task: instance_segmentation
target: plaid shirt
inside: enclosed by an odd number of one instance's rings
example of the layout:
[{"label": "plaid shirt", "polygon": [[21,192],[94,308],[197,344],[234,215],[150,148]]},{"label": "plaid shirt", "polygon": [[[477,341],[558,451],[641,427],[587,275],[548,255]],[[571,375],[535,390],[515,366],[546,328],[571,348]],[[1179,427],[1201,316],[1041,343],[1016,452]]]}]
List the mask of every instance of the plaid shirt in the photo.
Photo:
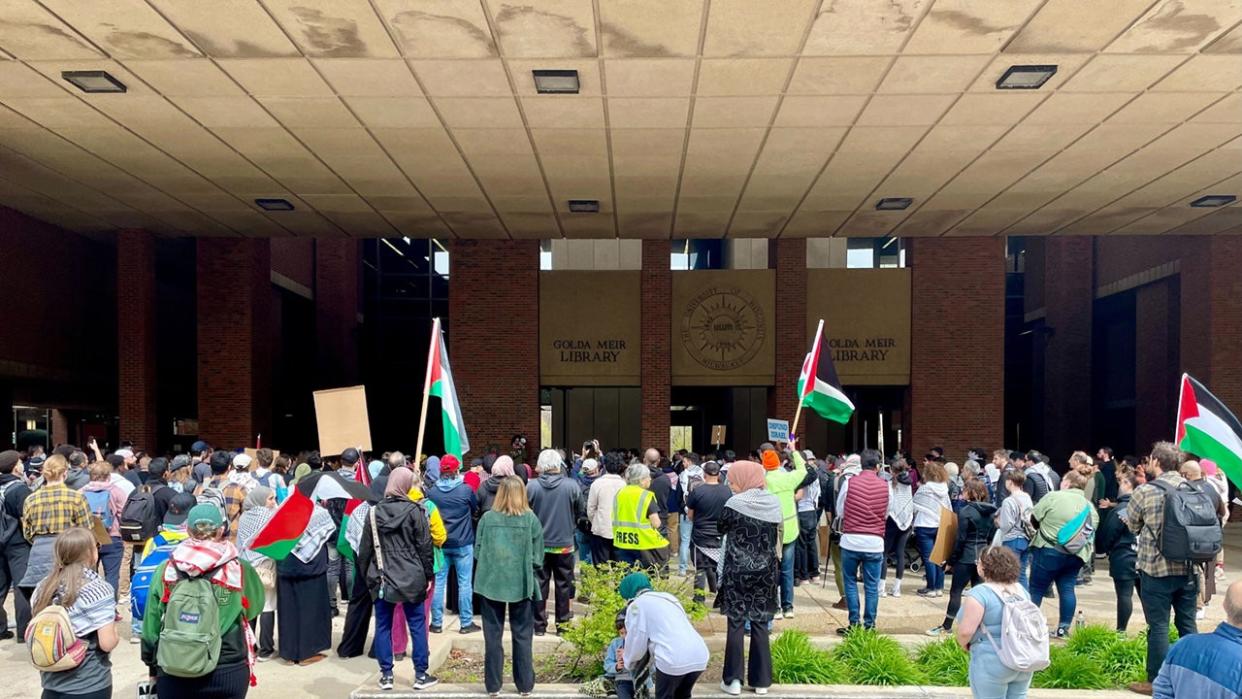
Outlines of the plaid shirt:
[{"label": "plaid shirt", "polygon": [[[1153,577],[1185,576],[1190,574],[1190,564],[1178,562],[1170,562],[1159,553],[1157,540],[1164,523],[1164,494],[1154,485],[1149,483],[1136,488],[1130,500],[1128,525],[1130,530],[1136,534],[1138,539],[1136,565],[1137,569]],[[1175,488],[1186,480],[1176,472],[1165,472],[1157,479]]]},{"label": "plaid shirt", "polygon": [[225,507],[224,514],[230,529],[230,538],[236,540],[236,524],[241,513],[243,502],[248,493],[244,486],[230,481],[227,476],[222,475],[214,478],[207,483],[205,487],[214,488],[220,491],[224,499]]},{"label": "plaid shirt", "polygon": [[67,529],[78,526],[89,528],[93,527],[93,516],[85,497],[79,492],[71,489],[62,483],[46,485],[33,492],[25,501],[22,523],[24,536],[30,542],[37,536],[58,534]]}]

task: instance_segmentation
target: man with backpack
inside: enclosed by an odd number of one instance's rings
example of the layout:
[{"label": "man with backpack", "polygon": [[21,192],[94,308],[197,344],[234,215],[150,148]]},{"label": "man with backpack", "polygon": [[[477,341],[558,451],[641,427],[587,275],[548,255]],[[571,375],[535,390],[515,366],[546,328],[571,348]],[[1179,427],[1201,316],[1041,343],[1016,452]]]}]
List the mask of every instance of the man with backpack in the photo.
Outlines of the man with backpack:
[{"label": "man with backpack", "polygon": [[[130,571],[131,582],[142,560],[142,553],[146,544],[156,533],[168,510],[169,504],[177,492],[167,484],[173,473],[167,460],[163,458],[156,458],[151,461],[148,467],[150,477],[147,483],[129,494],[119,517],[119,536],[124,543],[132,547]],[[182,468],[188,468],[187,462]]]},{"label": "man with backpack", "polygon": [[691,547],[693,524],[686,514],[686,502],[690,493],[705,482],[700,456],[696,453],[691,452],[685,454],[682,458],[683,469],[678,478],[678,491],[680,495],[679,550],[679,573],[684,576],[691,561]]},{"label": "man with backpack", "polygon": [[241,512],[241,507],[247,493],[244,487],[229,480],[228,473],[232,463],[231,454],[219,450],[211,455],[210,466],[212,475],[211,479],[202,484],[195,493],[200,503],[210,503],[215,505],[221,510],[230,539],[235,539],[236,522]]},{"label": "man with backpack", "polygon": [[14,604],[16,620],[16,629],[9,629],[4,603],[10,589],[24,577],[31,546],[23,535],[21,523],[24,509],[24,502],[31,492],[18,468],[21,456],[18,451],[9,450],[0,452],[0,640],[13,639],[15,632],[18,638],[23,638],[31,617],[30,600],[18,591],[15,595]]},{"label": "man with backpack", "polygon": [[176,493],[169,504],[158,532],[147,541],[131,581],[131,644],[138,644],[141,639],[142,626],[149,590],[155,570],[167,560],[173,549],[187,537],[185,523],[189,512],[198,502],[191,493]]},{"label": "man with backpack", "polygon": [[1212,497],[1201,489],[1187,482],[1178,472],[1184,457],[1179,448],[1170,442],[1156,442],[1145,464],[1149,482],[1135,489],[1130,502],[1127,525],[1138,537],[1136,560],[1139,578],[1139,594],[1148,626],[1146,671],[1148,682],[1131,684],[1130,690],[1150,696],[1154,681],[1169,650],[1168,630],[1170,610],[1174,617],[1174,623],[1181,638],[1196,633],[1196,600],[1199,589],[1195,566],[1214,560],[1222,545],[1221,531]]},{"label": "man with backpack", "polygon": [[1032,450],[1024,456],[1026,480],[1024,486],[1025,492],[1030,496],[1033,503],[1037,505],[1045,495],[1051,492],[1060,490],[1061,486],[1060,478],[1049,467],[1046,462],[1046,457],[1038,451]]}]

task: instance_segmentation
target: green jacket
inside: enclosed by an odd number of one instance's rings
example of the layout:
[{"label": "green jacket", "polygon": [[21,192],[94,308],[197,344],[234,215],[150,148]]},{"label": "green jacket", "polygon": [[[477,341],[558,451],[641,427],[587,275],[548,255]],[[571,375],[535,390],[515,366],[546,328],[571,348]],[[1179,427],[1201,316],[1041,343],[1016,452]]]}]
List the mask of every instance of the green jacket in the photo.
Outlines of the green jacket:
[{"label": "green jacket", "polygon": [[[265,604],[265,594],[262,582],[253,568],[247,561],[239,559],[243,573],[243,588],[241,592],[231,592],[221,587],[215,587],[217,601],[220,605],[220,618],[222,633],[221,653],[218,666],[225,666],[247,661],[247,652],[244,633],[238,621],[243,618],[247,622],[259,616]],[[168,563],[164,562],[153,573],[142,625],[142,659],[150,668],[155,666],[156,651],[162,627],[165,604],[163,600],[165,587],[164,573]],[[243,607],[243,596],[247,602]]]},{"label": "green jacket", "polygon": [[801,454],[795,450],[790,453],[795,467],[791,472],[780,468],[766,473],[766,485],[769,492],[776,495],[781,505],[783,524],[783,545],[792,544],[797,538],[799,533],[795,494],[797,490],[810,484],[816,479],[815,471],[806,467],[805,461]]},{"label": "green jacket", "polygon": [[491,510],[484,514],[479,523],[475,538],[474,558],[478,563],[474,583],[474,592],[487,599],[500,602],[517,602],[538,597],[535,569],[542,566],[544,558],[543,528],[538,518],[530,510],[518,517]]},{"label": "green jacket", "polygon": [[[1098,530],[1099,516],[1096,510],[1086,498],[1081,490],[1072,489],[1048,492],[1035,506],[1032,512],[1032,519],[1036,522],[1038,529],[1031,546],[1035,548],[1051,548],[1056,546],[1058,533],[1064,525],[1081,514],[1084,508],[1089,509],[1089,519],[1093,528]],[[1090,562],[1094,549],[1094,539],[1076,554],[1085,562]]]}]

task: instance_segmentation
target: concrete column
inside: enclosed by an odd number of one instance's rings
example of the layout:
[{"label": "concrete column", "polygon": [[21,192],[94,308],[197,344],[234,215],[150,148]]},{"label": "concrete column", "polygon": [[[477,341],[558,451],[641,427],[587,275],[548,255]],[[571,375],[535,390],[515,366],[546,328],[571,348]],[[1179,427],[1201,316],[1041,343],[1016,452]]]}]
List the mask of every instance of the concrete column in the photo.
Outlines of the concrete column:
[{"label": "concrete column", "polygon": [[317,346],[317,384],[323,387],[353,386],[358,381],[358,327],[360,256],[359,240],[354,239],[320,239],[315,241],[315,302]]},{"label": "concrete column", "polygon": [[200,435],[219,449],[253,445],[258,434],[270,433],[271,419],[272,305],[270,245],[267,239],[223,238],[200,238],[197,242],[197,387]]},{"label": "concrete column", "polygon": [[156,390],[156,339],[158,331],[156,320],[156,258],[154,237],[146,231],[133,229],[119,231],[116,244],[117,290],[118,378],[119,398],[120,439],[131,441],[142,448],[152,450],[158,449]]},{"label": "concrete column", "polygon": [[671,365],[671,292],[672,273],[670,266],[670,240],[642,240],[641,303],[641,336],[640,340],[641,364],[641,406],[640,429],[642,448],[654,447],[667,451],[670,443]]},{"label": "concrete column", "polygon": [[1237,260],[1242,258],[1242,236],[1205,236],[1196,239],[1183,256],[1180,273],[1180,355],[1183,369],[1205,384],[1220,400],[1237,411],[1242,411],[1242,372],[1237,371],[1242,353],[1242,278],[1236,271]]},{"label": "concrete column", "polygon": [[943,446],[951,458],[962,458],[969,447],[991,448],[1001,444],[1003,433],[1005,263],[1003,238],[916,238],[908,241],[912,270],[911,436],[904,438],[916,457],[935,445]]},{"label": "concrete column", "polygon": [[[466,429],[474,454],[481,454],[489,444],[496,444],[507,453],[512,435],[523,434],[528,438],[528,458],[533,466],[540,440],[539,363],[539,240],[453,240],[450,249],[449,318],[447,328],[447,344]],[[425,348],[411,348],[411,367],[420,373],[426,365]]]}]

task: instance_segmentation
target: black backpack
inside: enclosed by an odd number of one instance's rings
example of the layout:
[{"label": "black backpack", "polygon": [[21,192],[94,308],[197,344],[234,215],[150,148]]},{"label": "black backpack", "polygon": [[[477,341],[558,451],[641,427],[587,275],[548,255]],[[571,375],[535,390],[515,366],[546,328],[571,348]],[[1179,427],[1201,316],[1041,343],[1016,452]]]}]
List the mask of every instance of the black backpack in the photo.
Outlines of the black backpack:
[{"label": "black backpack", "polygon": [[164,486],[160,484],[153,486],[149,484],[132,492],[128,498],[121,514],[120,533],[123,541],[133,543],[142,543],[149,539],[156,534],[161,523],[156,511],[156,506],[153,494],[154,490]]},{"label": "black backpack", "polygon": [[20,480],[14,480],[0,487],[0,546],[5,545],[10,539],[21,527],[21,522],[10,514],[4,505],[4,501],[11,487],[15,486],[21,482]]},{"label": "black backpack", "polygon": [[1164,494],[1163,510],[1164,516],[1163,527],[1156,537],[1157,550],[1168,561],[1198,563],[1213,561],[1223,546],[1223,538],[1215,501],[1205,490],[1189,482],[1183,482],[1174,487],[1165,481],[1156,480],[1151,483]]}]

